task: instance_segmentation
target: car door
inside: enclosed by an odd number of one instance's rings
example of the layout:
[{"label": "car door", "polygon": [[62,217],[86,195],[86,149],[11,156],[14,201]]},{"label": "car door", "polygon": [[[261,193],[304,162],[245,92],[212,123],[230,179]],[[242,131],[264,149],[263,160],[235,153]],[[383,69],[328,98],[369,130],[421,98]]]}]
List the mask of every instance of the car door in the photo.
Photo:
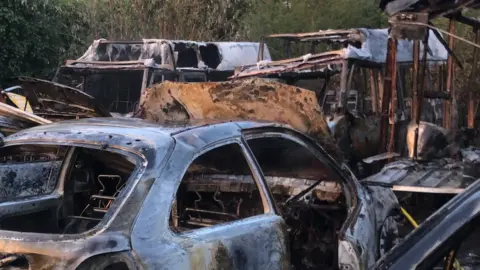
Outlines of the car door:
[{"label": "car door", "polygon": [[[293,231],[302,231],[308,225],[313,229],[308,232],[319,237],[313,246],[311,241],[304,242],[300,237],[293,236],[292,243],[292,258],[299,260],[291,262],[299,268],[315,267],[321,269],[341,266],[345,268],[358,269],[365,265],[367,260],[375,261],[375,254],[369,251],[375,250],[374,212],[369,210],[368,206],[360,202],[357,194],[365,195],[358,188],[354,179],[347,178],[327,155],[310,142],[305,137],[292,130],[275,127],[270,128],[248,129],[244,131],[246,140],[265,176],[276,199],[283,207],[284,216]],[[297,221],[291,220],[308,220],[312,218],[299,216],[297,212],[303,212],[308,208],[324,210],[309,214],[315,215],[326,215],[326,220],[331,220],[330,224],[323,224],[324,219],[318,217],[316,222],[299,226]],[[286,207],[287,201],[296,199],[300,204],[304,204],[305,208],[297,210],[298,206]],[[322,233],[330,236],[327,238],[321,237]],[[324,233],[318,228],[325,228]],[[359,217],[363,222],[357,222]],[[297,241],[305,244],[293,243]],[[316,258],[323,258],[320,262]]]},{"label": "car door", "polygon": [[[207,146],[192,152],[191,148],[178,142],[165,170],[149,193],[155,203],[147,197],[147,204],[153,207],[144,206],[149,222],[156,211],[161,211],[162,207],[157,205],[166,202],[171,210],[167,212],[168,222],[162,230],[155,230],[164,224],[148,225],[142,213],[133,234],[133,246],[143,263],[149,269],[289,269],[289,259],[286,228],[283,219],[277,215],[268,191],[246,148],[239,138]],[[178,181],[170,187],[170,180]],[[173,200],[166,194],[174,194]],[[154,216],[163,216],[162,211]]]},{"label": "car door", "polygon": [[480,236],[480,180],[479,179],[462,193],[453,198],[422,223],[401,242],[377,262],[375,269],[429,269],[479,269],[480,267],[480,249],[478,244],[478,240]]}]

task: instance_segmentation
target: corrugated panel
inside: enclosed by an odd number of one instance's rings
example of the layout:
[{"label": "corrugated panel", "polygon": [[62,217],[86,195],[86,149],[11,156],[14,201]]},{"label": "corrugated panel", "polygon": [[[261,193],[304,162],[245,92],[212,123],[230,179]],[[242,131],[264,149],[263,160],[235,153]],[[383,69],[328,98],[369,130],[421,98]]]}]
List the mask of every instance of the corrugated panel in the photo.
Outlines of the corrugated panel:
[{"label": "corrugated panel", "polygon": [[480,177],[480,173],[476,168],[478,163],[472,162],[457,162],[447,159],[440,159],[424,164],[420,164],[416,162],[405,160],[394,162],[384,167],[381,172],[362,181],[389,186],[394,190],[399,191],[429,193],[437,193],[454,194],[462,192],[462,191]]}]

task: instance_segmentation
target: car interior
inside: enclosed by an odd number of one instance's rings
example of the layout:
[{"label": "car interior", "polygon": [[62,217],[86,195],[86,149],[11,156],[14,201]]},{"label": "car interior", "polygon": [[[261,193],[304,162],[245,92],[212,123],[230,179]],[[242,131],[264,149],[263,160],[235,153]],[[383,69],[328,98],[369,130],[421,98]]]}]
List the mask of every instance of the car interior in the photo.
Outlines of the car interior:
[{"label": "car interior", "polygon": [[[262,170],[266,180],[282,216],[288,225],[292,266],[296,269],[338,269],[338,239],[337,234],[347,215],[347,206],[339,179],[330,173],[332,169],[328,167],[308,149],[290,140],[279,137],[248,139],[248,144]],[[261,195],[240,146],[236,144],[228,144],[211,150],[200,156],[192,162],[182,180],[172,207],[170,222],[170,228],[177,233],[218,225],[264,213]]]},{"label": "car interior", "polygon": [[[102,150],[84,148],[49,145],[23,145],[4,148],[0,156],[0,172],[1,176],[0,189],[1,194],[0,202],[12,202],[14,203],[2,206],[0,212],[0,229],[15,231],[60,234],[77,234],[90,230],[100,222],[120,194],[136,167],[132,160],[119,154]],[[63,185],[63,194],[59,191]]]}]

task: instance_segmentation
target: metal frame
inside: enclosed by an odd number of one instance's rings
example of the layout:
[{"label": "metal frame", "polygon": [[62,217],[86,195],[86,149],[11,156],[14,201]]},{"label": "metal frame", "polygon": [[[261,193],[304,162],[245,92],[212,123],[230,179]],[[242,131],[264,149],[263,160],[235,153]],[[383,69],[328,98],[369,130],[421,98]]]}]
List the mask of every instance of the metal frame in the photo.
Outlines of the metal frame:
[{"label": "metal frame", "polygon": [[[446,9],[442,11],[433,9],[430,13],[420,12],[400,12],[392,16],[389,20],[391,29],[395,31],[389,38],[387,50],[387,59],[392,59],[396,53],[396,47],[394,46],[396,38],[401,38],[405,35],[414,40],[413,50],[414,64],[413,62],[412,85],[413,98],[411,111],[412,119],[417,127],[415,131],[414,144],[413,148],[414,158],[417,156],[418,130],[422,108],[423,99],[427,97],[441,98],[445,100],[443,114],[443,126],[448,129],[458,129],[458,122],[452,116],[452,112],[456,111],[456,94],[454,82],[455,74],[454,61],[458,64],[458,60],[453,53],[455,39],[453,35],[455,31],[455,22],[458,21],[472,26],[475,34],[475,43],[478,44],[480,38],[478,32],[480,22],[472,18],[464,17],[461,13],[456,11],[452,13]],[[427,49],[423,50],[422,62],[420,66],[419,47],[420,40],[422,40],[423,48],[427,48],[430,20],[435,17],[442,15],[450,19],[449,24],[449,39],[448,46],[444,43],[449,53],[447,63],[445,81],[445,87],[446,93],[430,93],[425,91],[425,85],[427,73],[426,64]],[[396,66],[394,61],[388,61],[383,97],[385,98],[382,103],[382,120],[381,124],[382,134],[382,148],[386,149],[390,152],[394,150],[393,146],[395,129],[394,115],[395,111],[396,86],[389,79],[395,75]],[[469,99],[468,104],[468,128],[474,128],[474,122],[476,111],[476,104],[480,103],[474,99],[473,91],[469,91],[468,95]],[[472,88],[473,86],[477,71],[478,51],[477,47],[474,48],[474,62],[470,76],[470,82]],[[390,138],[387,143],[386,135],[388,130],[388,121],[386,115],[388,113],[390,120]],[[390,111],[388,111],[389,105],[387,100],[391,100]],[[460,3],[458,7],[463,7],[464,3]],[[435,35],[440,35],[434,30]]]}]

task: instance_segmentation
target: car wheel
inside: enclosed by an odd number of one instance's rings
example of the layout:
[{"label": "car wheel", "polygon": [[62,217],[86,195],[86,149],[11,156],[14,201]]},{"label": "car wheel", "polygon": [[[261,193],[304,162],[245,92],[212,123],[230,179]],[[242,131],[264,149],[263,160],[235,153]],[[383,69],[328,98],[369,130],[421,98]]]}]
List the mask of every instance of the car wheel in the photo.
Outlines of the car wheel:
[{"label": "car wheel", "polygon": [[380,230],[379,239],[379,257],[382,257],[384,255],[397,244],[398,244],[399,239],[398,226],[396,220],[394,216],[390,216],[385,219],[385,221]]}]

